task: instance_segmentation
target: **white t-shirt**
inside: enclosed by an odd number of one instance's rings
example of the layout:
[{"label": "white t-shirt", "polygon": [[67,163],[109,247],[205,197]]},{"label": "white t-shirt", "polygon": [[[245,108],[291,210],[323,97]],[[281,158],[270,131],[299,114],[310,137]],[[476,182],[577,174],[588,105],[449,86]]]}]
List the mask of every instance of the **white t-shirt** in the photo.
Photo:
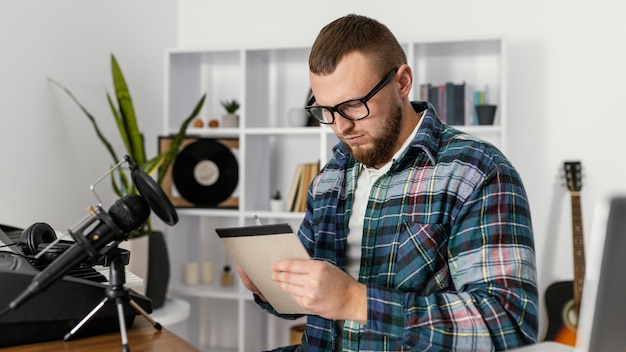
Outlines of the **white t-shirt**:
[{"label": "white t-shirt", "polygon": [[362,251],[361,248],[363,233],[363,226],[365,213],[372,188],[377,179],[389,170],[394,160],[398,159],[402,153],[406,150],[411,142],[414,138],[421,124],[422,119],[420,119],[410,136],[406,139],[402,146],[394,155],[392,160],[378,169],[368,167],[361,165],[360,173],[358,178],[353,201],[351,215],[349,221],[349,229],[347,238],[346,259],[346,271],[353,279],[358,279]]}]

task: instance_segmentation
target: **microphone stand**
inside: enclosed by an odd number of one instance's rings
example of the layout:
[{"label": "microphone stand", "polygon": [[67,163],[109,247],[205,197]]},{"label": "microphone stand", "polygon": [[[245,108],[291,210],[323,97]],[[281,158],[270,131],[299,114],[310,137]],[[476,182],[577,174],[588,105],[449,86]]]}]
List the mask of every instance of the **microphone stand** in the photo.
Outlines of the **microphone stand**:
[{"label": "microphone stand", "polygon": [[110,274],[109,281],[109,285],[102,301],[90,312],[69,332],[65,335],[64,340],[68,341],[101,309],[110,301],[116,303],[117,312],[119,323],[122,347],[122,352],[129,352],[130,350],[128,343],[123,303],[128,303],[136,311],[151,323],[156,330],[162,330],[161,324],[152,319],[145,310],[140,307],[130,296],[129,289],[125,287],[125,261],[121,253],[120,249],[116,247],[111,249],[106,255],[108,262]]}]

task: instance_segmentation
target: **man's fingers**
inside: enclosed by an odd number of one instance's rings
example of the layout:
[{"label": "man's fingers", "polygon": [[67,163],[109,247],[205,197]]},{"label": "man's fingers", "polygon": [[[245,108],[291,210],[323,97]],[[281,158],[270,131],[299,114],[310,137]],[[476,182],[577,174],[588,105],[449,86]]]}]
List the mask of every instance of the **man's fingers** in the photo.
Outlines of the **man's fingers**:
[{"label": "man's fingers", "polygon": [[304,274],[310,272],[310,265],[314,262],[311,260],[301,260],[295,259],[293,260],[284,260],[278,261],[273,264],[272,269],[276,272],[284,272],[284,271],[297,273]]}]

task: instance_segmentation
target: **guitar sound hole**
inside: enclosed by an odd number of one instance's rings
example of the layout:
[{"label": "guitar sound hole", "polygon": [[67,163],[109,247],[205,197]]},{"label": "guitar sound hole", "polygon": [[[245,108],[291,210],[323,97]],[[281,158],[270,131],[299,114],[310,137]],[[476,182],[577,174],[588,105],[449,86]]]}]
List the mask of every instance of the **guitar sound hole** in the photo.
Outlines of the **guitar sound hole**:
[{"label": "guitar sound hole", "polygon": [[566,304],[563,309],[562,314],[562,320],[565,326],[572,331],[576,331],[578,323],[578,319],[579,315],[578,308],[573,300],[569,300]]}]

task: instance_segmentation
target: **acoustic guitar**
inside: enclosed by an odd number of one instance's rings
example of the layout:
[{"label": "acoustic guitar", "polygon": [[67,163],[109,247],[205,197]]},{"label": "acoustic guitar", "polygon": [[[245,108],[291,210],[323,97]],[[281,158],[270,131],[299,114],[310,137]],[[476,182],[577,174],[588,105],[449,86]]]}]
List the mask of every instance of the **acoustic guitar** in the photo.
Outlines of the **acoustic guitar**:
[{"label": "acoustic guitar", "polygon": [[562,281],[551,284],[546,291],[545,298],[547,309],[549,326],[544,340],[560,342],[574,347],[576,343],[576,333],[585,272],[585,261],[580,194],[582,187],[582,180],[581,163],[577,161],[570,161],[563,164],[567,187],[570,192],[573,244],[574,281]]}]

